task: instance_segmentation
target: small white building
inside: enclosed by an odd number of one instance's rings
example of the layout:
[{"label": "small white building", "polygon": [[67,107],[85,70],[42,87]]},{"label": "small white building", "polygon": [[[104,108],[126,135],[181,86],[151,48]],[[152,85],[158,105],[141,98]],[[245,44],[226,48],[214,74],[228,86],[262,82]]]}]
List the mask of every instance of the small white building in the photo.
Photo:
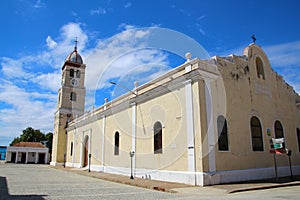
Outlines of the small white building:
[{"label": "small white building", "polygon": [[19,143],[18,143],[13,146],[7,147],[6,160],[7,162],[20,163],[33,163],[38,164],[36,163],[43,164],[47,164],[49,161],[49,149],[45,146],[42,144],[38,142],[21,142]]}]

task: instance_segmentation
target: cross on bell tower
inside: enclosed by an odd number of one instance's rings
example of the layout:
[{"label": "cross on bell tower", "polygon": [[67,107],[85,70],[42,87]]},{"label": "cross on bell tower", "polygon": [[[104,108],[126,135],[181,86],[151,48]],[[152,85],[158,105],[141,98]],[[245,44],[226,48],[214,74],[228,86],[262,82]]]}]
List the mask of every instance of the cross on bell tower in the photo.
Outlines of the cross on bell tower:
[{"label": "cross on bell tower", "polygon": [[75,45],[74,49],[77,50],[77,44],[80,42],[77,40],[77,36],[76,39],[74,41]]}]

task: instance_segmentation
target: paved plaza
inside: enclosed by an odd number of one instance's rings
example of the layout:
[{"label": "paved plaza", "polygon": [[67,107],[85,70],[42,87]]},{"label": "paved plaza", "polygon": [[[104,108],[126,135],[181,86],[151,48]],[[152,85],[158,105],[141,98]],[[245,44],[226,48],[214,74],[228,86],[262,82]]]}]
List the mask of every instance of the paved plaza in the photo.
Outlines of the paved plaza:
[{"label": "paved plaza", "polygon": [[[275,199],[299,199],[300,193],[300,186],[279,187],[266,190],[257,190],[230,194],[220,187],[201,187],[183,186],[179,184],[182,188],[172,189],[178,193],[164,192],[127,185],[104,180],[97,178],[91,176],[91,173],[79,173],[72,170],[65,170],[53,168],[47,165],[13,164],[0,164],[0,200],[13,199],[21,200],[28,199],[34,199],[38,200],[47,199],[78,199],[82,200],[87,199],[141,199],[145,200],[150,199],[181,199],[185,200],[206,199],[260,199],[264,200]],[[167,186],[168,183],[163,183],[160,187]],[[137,185],[140,184],[135,178]],[[152,184],[157,184],[154,180]],[[170,186],[175,186],[171,184]]]},{"label": "paved plaza", "polygon": [[123,199],[161,199],[176,198],[177,196],[173,194],[135,187],[117,183],[110,182],[73,173],[51,168],[46,165],[4,164],[0,164],[0,199],[37,199],[35,200],[44,199]]}]

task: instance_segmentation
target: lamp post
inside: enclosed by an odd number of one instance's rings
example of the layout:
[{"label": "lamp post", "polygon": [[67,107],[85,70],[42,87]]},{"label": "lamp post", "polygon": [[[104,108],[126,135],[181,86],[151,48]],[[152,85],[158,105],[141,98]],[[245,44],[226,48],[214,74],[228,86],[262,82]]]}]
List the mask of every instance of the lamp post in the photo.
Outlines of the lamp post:
[{"label": "lamp post", "polygon": [[90,167],[91,157],[91,153],[87,156],[89,156],[89,165],[88,170],[90,173]]},{"label": "lamp post", "polygon": [[290,178],[293,179],[293,175],[291,161],[291,157],[292,151],[290,150],[288,150],[287,156],[288,156],[290,171]]},{"label": "lamp post", "polygon": [[[136,96],[137,96],[137,94],[131,90],[124,86],[116,83],[112,81],[111,81],[108,83],[115,85],[124,89],[128,91]],[[137,82],[135,82],[135,85],[137,85]]]},{"label": "lamp post", "polygon": [[[131,161],[131,172],[130,179],[134,179],[133,174],[133,170],[135,163],[133,165],[133,158],[135,154],[136,136],[136,103],[134,103],[133,106],[133,112],[132,116],[133,118],[133,122],[132,129],[133,127],[132,136],[132,151],[129,152],[129,154]],[[124,89],[131,93],[136,97],[138,96],[137,93],[131,90],[124,86],[111,81],[108,83],[115,85]],[[138,81],[134,82],[135,88],[136,89],[138,85]]]},{"label": "lamp post", "polygon": [[64,154],[64,161],[63,166],[65,169],[66,161],[66,154]]},{"label": "lamp post", "polygon": [[131,174],[130,179],[134,179],[133,174],[133,159],[135,152],[134,151],[131,151],[130,150],[129,155],[131,159]]}]

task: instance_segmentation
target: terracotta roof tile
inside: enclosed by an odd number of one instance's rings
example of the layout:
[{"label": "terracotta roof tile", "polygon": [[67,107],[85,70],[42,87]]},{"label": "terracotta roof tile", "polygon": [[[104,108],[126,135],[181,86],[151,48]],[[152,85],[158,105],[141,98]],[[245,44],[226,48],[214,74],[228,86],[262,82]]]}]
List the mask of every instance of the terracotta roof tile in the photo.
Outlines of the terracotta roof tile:
[{"label": "terracotta roof tile", "polygon": [[17,147],[26,147],[41,148],[48,148],[46,147],[42,144],[39,142],[20,142],[12,146]]}]

